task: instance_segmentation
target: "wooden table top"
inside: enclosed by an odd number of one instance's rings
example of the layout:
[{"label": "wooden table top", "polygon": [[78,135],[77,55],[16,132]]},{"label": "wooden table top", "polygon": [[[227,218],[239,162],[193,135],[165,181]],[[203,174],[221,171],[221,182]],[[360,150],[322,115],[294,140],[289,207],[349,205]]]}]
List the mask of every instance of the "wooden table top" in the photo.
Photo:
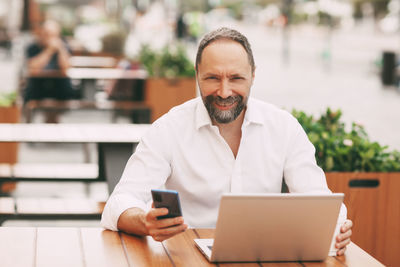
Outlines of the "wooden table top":
[{"label": "wooden table top", "polygon": [[111,68],[116,66],[118,62],[116,58],[115,57],[107,56],[71,56],[69,61],[72,67],[88,67],[107,68]]},{"label": "wooden table top", "polygon": [[82,79],[146,79],[148,75],[147,76],[147,71],[139,69],[140,70],[128,70],[113,68],[68,68],[66,75],[59,71],[51,70],[43,71],[39,73],[33,75],[29,75],[29,78],[61,78]]},{"label": "wooden table top", "polygon": [[147,79],[147,71],[143,70],[126,70],[114,68],[71,68],[67,70],[67,75],[72,79]]},{"label": "wooden table top", "polygon": [[135,143],[139,142],[141,138],[150,127],[150,124],[49,124],[45,123],[25,124],[21,123],[11,124],[0,123],[0,142],[38,142],[61,143]]},{"label": "wooden table top", "polygon": [[208,229],[190,229],[162,243],[154,241],[151,237],[138,237],[96,228],[42,228],[0,227],[0,253],[1,265],[10,267],[21,266],[35,266],[42,267],[51,266],[66,267],[75,266],[95,267],[110,266],[114,267],[125,266],[206,266],[247,266],[251,267],[270,266],[286,266],[290,267],[313,266],[384,266],[352,242],[344,256],[336,257],[329,257],[323,262],[240,263],[234,263],[210,264],[196,247],[193,238],[211,238],[214,230]]}]

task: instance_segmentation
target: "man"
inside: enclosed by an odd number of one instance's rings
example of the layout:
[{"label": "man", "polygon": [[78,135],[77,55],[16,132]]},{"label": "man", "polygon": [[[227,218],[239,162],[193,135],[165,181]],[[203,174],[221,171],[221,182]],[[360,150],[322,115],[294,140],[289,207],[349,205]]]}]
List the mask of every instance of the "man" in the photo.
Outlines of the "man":
[{"label": "man", "polygon": [[[38,40],[27,48],[28,66],[28,83],[24,93],[24,101],[25,103],[32,99],[36,99],[53,98],[62,100],[66,99],[70,99],[74,97],[74,92],[69,78],[65,77],[66,72],[70,65],[69,62],[70,55],[67,47],[60,37],[61,29],[57,22],[48,20],[44,23],[38,34]],[[46,122],[56,122],[57,118],[57,113],[46,113]],[[54,75],[59,77],[50,77]]]},{"label": "man", "polygon": [[[161,241],[169,238],[185,230],[188,225],[195,227],[215,227],[219,202],[222,194],[226,192],[247,192],[256,193],[281,192],[283,176],[290,192],[321,192],[330,193],[323,172],[316,164],[313,147],[301,126],[290,114],[271,105],[248,97],[255,75],[255,65],[250,45],[245,37],[237,31],[226,28],[221,28],[206,35],[200,43],[196,59],[196,75],[201,97],[187,102],[175,108],[154,123],[152,127],[142,140],[133,156],[129,160],[121,179],[107,203],[102,218],[102,225],[109,229],[140,235],[150,235],[156,240]],[[158,220],[155,217],[169,213],[166,209],[148,209],[145,204],[150,201],[150,189],[163,187],[179,191],[184,217]],[[350,241],[352,223],[349,219],[341,228],[341,232],[337,237],[338,255],[343,254],[346,246]],[[340,217],[346,217],[344,205]]]}]

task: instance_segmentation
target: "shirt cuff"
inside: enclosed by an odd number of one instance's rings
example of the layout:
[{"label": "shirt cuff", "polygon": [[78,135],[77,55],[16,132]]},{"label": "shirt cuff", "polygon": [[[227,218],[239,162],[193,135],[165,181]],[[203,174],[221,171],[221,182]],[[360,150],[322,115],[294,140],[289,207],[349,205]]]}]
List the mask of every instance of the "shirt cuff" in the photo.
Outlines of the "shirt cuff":
[{"label": "shirt cuff", "polygon": [[107,229],[114,231],[119,231],[117,226],[120,215],[126,210],[134,207],[142,209],[147,211],[146,203],[137,199],[124,195],[118,195],[114,196],[111,196],[108,200],[104,208],[102,215],[101,222],[101,226]]},{"label": "shirt cuff", "polygon": [[346,206],[342,203],[337,221],[334,234],[332,239],[330,248],[329,252],[329,256],[336,256],[337,250],[335,246],[336,242],[336,238],[339,233],[340,233],[340,229],[344,222],[346,221],[347,217],[347,210]]}]

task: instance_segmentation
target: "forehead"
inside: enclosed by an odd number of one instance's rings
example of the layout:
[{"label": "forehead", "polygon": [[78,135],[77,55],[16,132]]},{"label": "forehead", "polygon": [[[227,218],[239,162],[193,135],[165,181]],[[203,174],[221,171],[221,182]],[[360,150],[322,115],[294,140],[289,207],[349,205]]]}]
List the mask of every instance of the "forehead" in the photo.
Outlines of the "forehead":
[{"label": "forehead", "polygon": [[199,66],[200,67],[212,67],[223,66],[227,67],[231,66],[236,68],[241,67],[246,68],[251,67],[249,62],[247,53],[243,46],[239,43],[231,40],[225,40],[221,40],[215,41],[204,48]]}]

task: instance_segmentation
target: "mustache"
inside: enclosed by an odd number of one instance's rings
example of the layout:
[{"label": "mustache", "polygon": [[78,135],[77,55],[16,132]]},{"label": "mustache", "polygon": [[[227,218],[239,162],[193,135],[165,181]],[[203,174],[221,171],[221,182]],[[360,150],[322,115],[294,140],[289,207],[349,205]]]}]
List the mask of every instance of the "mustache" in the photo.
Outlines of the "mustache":
[{"label": "mustache", "polygon": [[206,97],[208,102],[210,103],[214,102],[219,105],[222,106],[228,106],[233,104],[237,102],[240,102],[243,98],[242,96],[238,95],[234,96],[230,96],[226,98],[223,98],[219,96],[214,96],[210,95]]}]

